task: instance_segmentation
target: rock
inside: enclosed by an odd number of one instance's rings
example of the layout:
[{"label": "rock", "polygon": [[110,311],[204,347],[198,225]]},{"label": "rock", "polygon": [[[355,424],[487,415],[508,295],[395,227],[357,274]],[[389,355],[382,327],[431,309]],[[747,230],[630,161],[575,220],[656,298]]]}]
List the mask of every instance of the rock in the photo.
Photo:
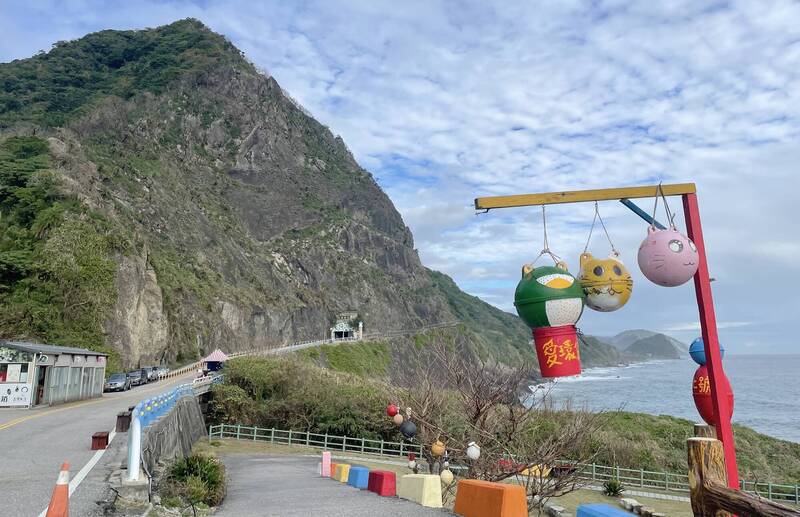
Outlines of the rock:
[{"label": "rock", "polygon": [[639,504],[635,499],[627,498],[622,498],[618,501],[620,501],[620,505],[627,510],[632,510],[635,505],[639,505]]},{"label": "rock", "polygon": [[562,515],[565,510],[565,508],[561,506],[553,505],[546,505],[546,510],[548,514],[552,517],[562,517]]},{"label": "rock", "polygon": [[640,506],[637,510],[638,514],[644,517],[652,517],[652,515],[655,511],[655,509],[651,507],[645,506]]}]

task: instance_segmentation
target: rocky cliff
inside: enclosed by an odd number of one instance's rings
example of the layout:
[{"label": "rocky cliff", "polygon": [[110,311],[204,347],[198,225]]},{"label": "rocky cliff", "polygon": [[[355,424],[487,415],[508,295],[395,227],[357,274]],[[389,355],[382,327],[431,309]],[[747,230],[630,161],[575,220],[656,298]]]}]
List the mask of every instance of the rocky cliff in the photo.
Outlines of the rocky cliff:
[{"label": "rocky cliff", "polygon": [[[323,337],[338,311],[358,310],[368,331],[403,329],[458,319],[468,324],[478,346],[508,361],[529,352],[526,330],[518,319],[461,292],[450,279],[421,265],[408,227],[371,175],[357,164],[344,142],[306,113],[271,78],[258,72],[233,45],[195,20],[186,20],[156,29],[140,31],[102,31],[71,42],[58,42],[49,53],[0,65],[0,141],[0,186],[7,195],[0,203],[7,217],[0,219],[4,233],[18,237],[0,239],[0,337],[27,337],[106,349],[116,354],[124,366],[189,359],[217,347],[232,350]],[[63,267],[51,264],[51,241],[93,242],[82,256],[71,246],[58,247]]]}]

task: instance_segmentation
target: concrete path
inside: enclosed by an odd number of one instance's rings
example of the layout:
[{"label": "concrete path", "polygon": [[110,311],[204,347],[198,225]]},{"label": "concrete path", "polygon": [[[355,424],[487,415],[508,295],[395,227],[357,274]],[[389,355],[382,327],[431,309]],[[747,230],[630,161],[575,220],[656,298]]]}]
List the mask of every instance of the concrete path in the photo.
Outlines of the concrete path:
[{"label": "concrete path", "polygon": [[[127,392],[105,394],[102,398],[39,409],[0,410],[0,449],[2,456],[0,463],[0,514],[17,517],[37,517],[48,505],[61,463],[69,460],[71,479],[93,458],[95,451],[90,450],[92,433],[99,431],[109,431],[115,426],[116,414],[143,399],[165,391],[191,378],[191,374],[187,377],[171,379],[135,388]],[[96,500],[100,494],[100,478],[105,475],[107,465],[112,461],[120,462],[119,454],[110,451],[101,457],[94,468],[77,488],[71,499],[71,514],[84,516],[97,507]],[[127,434],[121,434],[114,439],[113,445],[124,446],[123,441],[127,440]],[[93,481],[97,486],[91,488]]]},{"label": "concrete path", "polygon": [[381,515],[399,517],[453,515],[447,510],[426,508],[406,500],[378,496],[365,490],[360,490],[334,480],[319,477],[317,473],[318,458],[267,454],[255,456],[230,454],[222,457],[228,470],[229,484],[227,496],[215,515],[221,517],[307,517],[322,516],[373,517]]}]

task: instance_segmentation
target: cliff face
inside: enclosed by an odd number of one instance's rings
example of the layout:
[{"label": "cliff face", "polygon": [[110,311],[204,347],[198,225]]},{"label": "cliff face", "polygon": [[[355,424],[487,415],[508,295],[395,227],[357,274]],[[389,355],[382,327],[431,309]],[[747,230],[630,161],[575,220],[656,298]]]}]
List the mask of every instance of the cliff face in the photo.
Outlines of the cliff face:
[{"label": "cliff face", "polygon": [[[0,204],[8,215],[0,223],[5,231],[22,237],[0,243],[0,337],[28,337],[111,350],[125,366],[192,358],[218,347],[228,351],[326,336],[336,312],[358,310],[368,332],[409,328],[459,319],[466,323],[478,347],[508,362],[530,352],[527,330],[518,319],[461,292],[449,278],[426,269],[419,260],[410,231],[371,175],[359,166],[343,142],[296,105],[272,78],[259,73],[231,44],[196,21],[186,20],[156,29],[143,31],[105,31],[55,46],[48,54],[0,65],[0,186],[12,194]],[[47,249],[55,238],[94,242],[80,257],[69,245],[58,248],[66,266],[51,265]],[[41,175],[51,179],[52,187],[40,188],[32,211],[29,190],[42,184]]]}]

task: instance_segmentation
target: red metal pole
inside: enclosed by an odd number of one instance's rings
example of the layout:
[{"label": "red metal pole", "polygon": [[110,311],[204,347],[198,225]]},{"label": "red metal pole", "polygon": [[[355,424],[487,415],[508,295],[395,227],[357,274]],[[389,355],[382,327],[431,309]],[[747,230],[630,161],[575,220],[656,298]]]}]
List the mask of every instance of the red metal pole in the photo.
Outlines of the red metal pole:
[{"label": "red metal pole", "polygon": [[722,380],[724,375],[720,352],[712,294],[704,243],[696,194],[683,194],[683,203],[688,235],[696,245],[699,257],[699,267],[694,277],[694,281],[708,371],[711,388],[712,402],[717,421],[716,430],[717,436],[723,444],[729,488],[739,489],[739,482],[734,439],[730,419],[732,410],[726,397]]}]

